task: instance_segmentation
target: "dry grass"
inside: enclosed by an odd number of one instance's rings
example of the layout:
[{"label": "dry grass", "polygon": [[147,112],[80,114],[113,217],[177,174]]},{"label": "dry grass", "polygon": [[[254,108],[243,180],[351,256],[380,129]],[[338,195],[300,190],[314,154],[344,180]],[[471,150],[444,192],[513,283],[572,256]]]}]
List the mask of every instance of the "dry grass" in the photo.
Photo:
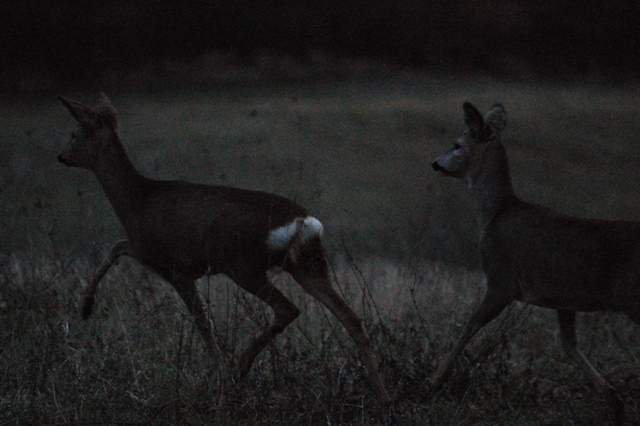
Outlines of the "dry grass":
[{"label": "dry grass", "polygon": [[[86,323],[79,319],[80,294],[96,263],[78,256],[57,254],[51,247],[36,254],[14,254],[4,259],[0,276],[2,290],[0,308],[2,348],[0,352],[0,418],[3,424],[346,424],[361,425],[374,424],[385,416],[365,380],[351,341],[336,321],[283,274],[273,278],[303,310],[303,315],[260,355],[248,378],[239,384],[235,379],[234,361],[246,339],[268,324],[271,312],[222,276],[201,280],[199,286],[207,301],[219,348],[219,357],[209,360],[186,310],[170,286],[132,261],[122,261],[109,274],[99,289],[96,314]],[[594,424],[606,420],[606,404],[577,368],[566,362],[556,335],[553,312],[516,305],[478,336],[458,361],[458,371],[442,391],[428,398],[428,379],[448,350],[483,289],[481,274],[437,263],[419,262],[409,265],[376,258],[354,260],[343,254],[333,260],[334,279],[347,299],[364,318],[386,383],[396,401],[395,416],[398,424]],[[638,329],[620,315],[583,315],[579,320],[581,346],[617,387],[626,404],[627,424],[640,422],[640,412],[635,401],[640,397]]]}]

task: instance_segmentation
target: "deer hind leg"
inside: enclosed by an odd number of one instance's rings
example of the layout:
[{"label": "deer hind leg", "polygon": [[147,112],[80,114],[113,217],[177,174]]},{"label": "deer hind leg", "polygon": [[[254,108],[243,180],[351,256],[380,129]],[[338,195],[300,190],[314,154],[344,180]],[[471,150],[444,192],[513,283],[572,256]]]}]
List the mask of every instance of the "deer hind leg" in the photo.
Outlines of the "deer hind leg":
[{"label": "deer hind leg", "polygon": [[571,357],[588,376],[598,388],[603,389],[609,387],[608,383],[593,366],[589,362],[581,351],[577,348],[577,342],[575,326],[576,322],[576,315],[575,311],[557,310],[560,328],[561,338],[563,347],[567,355]]},{"label": "deer hind leg", "polygon": [[296,264],[288,265],[287,270],[303,289],[328,309],[341,323],[354,341],[358,349],[360,357],[369,375],[369,381],[382,403],[388,406],[392,402],[378,373],[378,365],[372,354],[369,340],[364,331],[361,319],[333,288],[329,279],[326,261],[320,247],[310,253],[304,252],[297,259]]},{"label": "deer hind leg", "polygon": [[587,375],[606,398],[612,410],[613,424],[621,424],[624,411],[624,405],[613,388],[588,361],[582,352],[578,349],[575,326],[576,324],[576,315],[575,311],[557,310],[562,344],[565,351],[578,365]]},{"label": "deer hind leg", "polygon": [[92,313],[95,300],[95,295],[99,283],[116,260],[123,255],[130,255],[130,244],[128,240],[120,240],[113,245],[105,259],[104,259],[95,273],[89,285],[86,290],[82,303],[82,308],[81,313],[84,320],[88,319]]},{"label": "deer hind leg", "polygon": [[251,272],[245,271],[237,273],[228,273],[227,275],[237,284],[242,288],[254,295],[264,302],[268,304],[274,312],[275,317],[273,322],[269,328],[254,338],[241,355],[239,363],[239,374],[240,378],[244,377],[250,370],[258,354],[279,334],[285,330],[288,325],[292,322],[300,315],[300,311],[290,300],[268,281],[265,271],[259,271]]},{"label": "deer hind leg", "polygon": [[492,291],[488,289],[480,305],[475,311],[465,325],[463,330],[454,347],[443,364],[438,369],[430,384],[432,392],[438,389],[450,375],[455,360],[462,351],[466,345],[473,337],[478,332],[486,325],[498,316],[511,302],[513,298],[504,295],[497,291]]},{"label": "deer hind leg", "polygon": [[192,316],[195,323],[196,327],[204,342],[207,350],[211,356],[216,355],[215,345],[212,332],[206,312],[205,308],[199,295],[194,281],[190,279],[171,274],[172,276],[168,277],[163,275],[165,279],[170,282],[185,304],[188,310]]}]

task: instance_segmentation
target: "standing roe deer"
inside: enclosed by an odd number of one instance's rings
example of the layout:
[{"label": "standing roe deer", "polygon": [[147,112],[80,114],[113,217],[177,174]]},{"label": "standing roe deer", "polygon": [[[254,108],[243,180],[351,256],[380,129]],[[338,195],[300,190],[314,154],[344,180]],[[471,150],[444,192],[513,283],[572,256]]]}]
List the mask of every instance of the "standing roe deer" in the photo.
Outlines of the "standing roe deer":
[{"label": "standing roe deer", "polygon": [[276,314],[273,324],[251,342],[242,354],[239,363],[240,376],[246,376],[258,354],[300,314],[299,309],[268,281],[267,270],[276,267],[285,270],[310,294],[330,310],[344,326],[357,345],[361,359],[368,372],[370,382],[381,401],[388,405],[390,399],[378,374],[377,367],[359,317],[333,289],[320,237],[323,229],[322,224],[296,203],[280,196],[264,192],[176,181],[156,180],[143,176],[135,169],[125,152],[117,131],[116,110],[103,94],[101,103],[95,110],[60,96],[62,102],[79,124],[68,143],[57,159],[68,166],[79,167],[94,172],[125,230],[128,239],[116,243],[100,266],[90,283],[83,301],[82,315],[85,320],[90,316],[98,284],[117,257],[126,255],[136,259],[171,283],[186,305],[210,354],[214,354],[214,341],[206,313],[194,281],[202,276],[224,273],[238,285],[268,304]]},{"label": "standing roe deer", "polygon": [[640,222],[594,220],[571,217],[555,213],[544,207],[524,202],[514,195],[506,152],[500,138],[507,121],[505,109],[501,104],[495,104],[484,119],[478,110],[470,103],[464,103],[465,122],[468,129],[452,148],[432,163],[433,169],[445,175],[465,180],[476,208],[481,231],[480,244],[481,265],[486,276],[487,286],[484,298],[465,326],[454,348],[431,382],[432,389],[437,389],[449,375],[454,361],[471,338],[514,300],[557,310],[562,344],[567,354],[574,359],[598,388],[608,395],[613,389],[589,362],[577,347],[575,325],[576,311],[618,311],[626,313],[634,322],[640,323]]}]

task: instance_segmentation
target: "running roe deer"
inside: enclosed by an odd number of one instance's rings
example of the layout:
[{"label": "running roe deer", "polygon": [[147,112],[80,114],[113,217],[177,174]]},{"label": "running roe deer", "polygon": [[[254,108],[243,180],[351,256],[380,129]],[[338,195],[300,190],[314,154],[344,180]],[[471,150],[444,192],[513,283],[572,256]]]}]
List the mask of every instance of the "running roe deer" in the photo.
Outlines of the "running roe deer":
[{"label": "running roe deer", "polygon": [[626,313],[634,322],[640,323],[640,222],[594,220],[571,217],[555,213],[544,207],[524,202],[514,195],[506,152],[501,141],[501,134],[507,123],[506,111],[501,104],[495,104],[484,119],[478,110],[470,103],[465,103],[463,108],[468,129],[453,147],[433,162],[432,169],[445,175],[465,180],[476,208],[481,234],[479,247],[482,267],[486,276],[487,286],[483,300],[466,324],[454,348],[431,381],[432,389],[437,389],[450,374],[454,361],[471,338],[514,300],[557,310],[562,344],[567,354],[582,368],[597,387],[607,395],[613,389],[591,364],[577,347],[575,325],[576,311],[617,311]]},{"label": "running roe deer", "polygon": [[125,230],[128,239],[116,243],[98,269],[90,283],[83,301],[82,315],[85,320],[90,316],[98,284],[116,259],[124,255],[130,256],[154,271],[170,283],[185,303],[210,354],[215,352],[212,332],[194,281],[202,276],[224,273],[238,285],[268,304],[276,315],[271,326],[252,341],[242,354],[239,363],[240,376],[246,376],[258,354],[300,314],[299,309],[268,281],[267,271],[272,268],[281,268],[290,274],[304,290],[329,309],[343,325],[356,344],[374,390],[383,404],[390,404],[390,399],[377,372],[377,363],[374,359],[360,319],[332,287],[320,237],[323,230],[322,224],[296,203],[280,196],[264,192],[176,181],[156,180],[143,176],[136,170],[126,154],[117,131],[116,110],[104,94],[101,103],[95,110],[60,96],[62,102],[79,124],[68,143],[57,159],[68,166],[85,168],[95,174]]}]

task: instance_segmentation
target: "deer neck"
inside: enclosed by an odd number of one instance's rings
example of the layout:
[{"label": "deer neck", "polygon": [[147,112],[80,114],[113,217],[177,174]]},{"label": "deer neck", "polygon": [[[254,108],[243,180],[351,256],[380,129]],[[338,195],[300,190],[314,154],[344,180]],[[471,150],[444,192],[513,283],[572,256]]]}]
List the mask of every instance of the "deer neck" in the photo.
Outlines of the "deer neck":
[{"label": "deer neck", "polygon": [[507,202],[515,197],[513,190],[506,153],[502,145],[498,144],[496,147],[492,147],[488,157],[482,160],[482,164],[479,170],[474,173],[470,173],[466,176],[467,184],[476,208],[478,220],[481,229],[485,229],[502,209],[504,208]]},{"label": "deer neck", "polygon": [[102,188],[114,209],[121,222],[126,223],[132,207],[140,203],[149,179],[140,174],[135,168],[128,157],[117,135],[113,135],[106,151],[102,153],[94,171]]}]

